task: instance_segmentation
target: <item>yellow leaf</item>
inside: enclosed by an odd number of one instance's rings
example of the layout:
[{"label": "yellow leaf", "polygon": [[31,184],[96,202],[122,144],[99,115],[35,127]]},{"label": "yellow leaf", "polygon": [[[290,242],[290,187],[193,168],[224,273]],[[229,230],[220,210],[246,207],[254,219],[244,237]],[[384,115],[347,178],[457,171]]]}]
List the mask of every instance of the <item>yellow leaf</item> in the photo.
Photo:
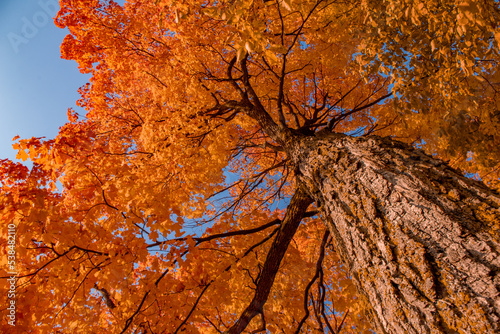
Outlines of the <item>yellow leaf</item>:
[{"label": "yellow leaf", "polygon": [[242,46],[237,49],[237,60],[238,62],[244,58],[246,56],[247,52],[247,51],[244,46]]},{"label": "yellow leaf", "polygon": [[286,0],[282,0],[281,3],[285,9],[289,10],[289,11],[293,10],[291,8],[290,2]]},{"label": "yellow leaf", "polygon": [[16,159],[21,159],[19,160],[26,161],[28,158],[28,154],[24,151],[26,150],[19,150],[18,154],[16,155]]}]

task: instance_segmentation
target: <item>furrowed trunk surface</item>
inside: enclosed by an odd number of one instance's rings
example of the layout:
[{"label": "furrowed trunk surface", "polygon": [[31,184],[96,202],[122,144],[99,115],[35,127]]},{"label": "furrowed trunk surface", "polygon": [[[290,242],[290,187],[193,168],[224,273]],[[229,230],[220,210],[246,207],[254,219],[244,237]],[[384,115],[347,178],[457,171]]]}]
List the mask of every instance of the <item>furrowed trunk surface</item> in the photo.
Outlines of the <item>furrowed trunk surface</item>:
[{"label": "furrowed trunk surface", "polygon": [[500,211],[500,196],[479,182],[466,178],[443,162],[405,144],[386,138],[375,137],[361,138],[335,134],[300,139],[289,152],[295,163],[297,177],[320,208],[324,220],[334,237],[334,242],[360,292],[371,307],[374,322],[378,327],[377,333],[500,333],[500,244],[499,239]]}]

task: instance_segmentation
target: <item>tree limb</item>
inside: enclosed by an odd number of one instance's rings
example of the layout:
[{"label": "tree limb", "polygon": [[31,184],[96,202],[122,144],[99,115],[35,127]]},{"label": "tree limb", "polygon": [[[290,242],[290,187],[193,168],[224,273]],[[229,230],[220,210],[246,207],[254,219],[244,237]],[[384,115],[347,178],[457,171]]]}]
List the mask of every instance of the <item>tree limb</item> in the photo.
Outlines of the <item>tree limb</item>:
[{"label": "tree limb", "polygon": [[263,267],[261,274],[258,279],[255,294],[251,302],[236,322],[225,334],[238,334],[242,332],[256,315],[263,313],[263,307],[268,297],[281,262],[288,247],[305,213],[308,206],[312,203],[312,199],[308,196],[304,190],[298,188],[292,198],[288,207],[279,231],[270,249]]}]

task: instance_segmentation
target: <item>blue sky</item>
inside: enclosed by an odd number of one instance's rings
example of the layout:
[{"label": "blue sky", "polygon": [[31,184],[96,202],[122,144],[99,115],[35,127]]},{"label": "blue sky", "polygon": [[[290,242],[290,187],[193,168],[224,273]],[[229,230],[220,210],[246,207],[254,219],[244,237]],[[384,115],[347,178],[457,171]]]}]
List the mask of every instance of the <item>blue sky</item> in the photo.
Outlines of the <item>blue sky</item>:
[{"label": "blue sky", "polygon": [[14,160],[16,153],[12,148],[12,138],[17,135],[23,138],[39,137],[44,136],[48,138],[55,137],[60,126],[66,122],[67,109],[71,107],[83,114],[82,110],[75,106],[75,102],[79,97],[78,88],[88,81],[89,77],[79,73],[76,62],[61,59],[59,47],[67,31],[57,28],[52,21],[59,8],[58,0],[0,0],[0,159],[8,158]]}]

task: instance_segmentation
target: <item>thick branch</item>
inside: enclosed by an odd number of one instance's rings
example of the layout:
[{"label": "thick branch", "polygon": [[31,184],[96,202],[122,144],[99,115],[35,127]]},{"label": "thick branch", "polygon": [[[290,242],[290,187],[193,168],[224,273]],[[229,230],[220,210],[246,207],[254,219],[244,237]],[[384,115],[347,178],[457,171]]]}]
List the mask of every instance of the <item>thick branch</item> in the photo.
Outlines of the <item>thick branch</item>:
[{"label": "thick branch", "polygon": [[282,259],[305,213],[307,208],[312,202],[311,198],[300,187],[293,196],[289,205],[282,224],[277,236],[272,245],[267,256],[263,269],[258,279],[257,284],[256,291],[253,299],[249,305],[242,314],[238,320],[225,334],[238,334],[242,332],[256,315],[262,314],[264,305],[268,297]]},{"label": "thick branch", "polygon": [[248,116],[255,120],[263,130],[269,137],[280,145],[283,146],[291,135],[291,131],[288,129],[282,129],[278,125],[264,108],[249,81],[250,77],[247,66],[247,58],[245,57],[240,63],[243,74],[243,83],[245,88],[244,92],[232,78],[232,71],[236,58],[233,58],[230,63],[227,73],[228,77],[232,80],[233,87],[238,91],[242,98],[242,102],[229,101],[225,104],[226,106],[245,113]]}]

